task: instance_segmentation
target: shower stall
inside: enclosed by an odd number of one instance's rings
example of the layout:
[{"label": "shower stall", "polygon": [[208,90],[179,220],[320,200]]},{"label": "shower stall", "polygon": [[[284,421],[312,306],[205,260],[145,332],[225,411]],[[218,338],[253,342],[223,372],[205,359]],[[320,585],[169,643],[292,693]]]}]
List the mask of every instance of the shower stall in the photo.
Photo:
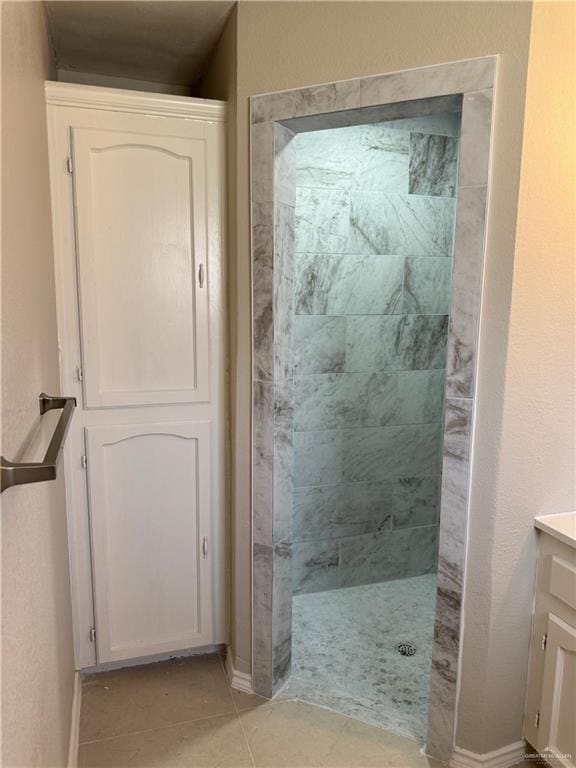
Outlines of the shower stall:
[{"label": "shower stall", "polygon": [[293,415],[294,484],[292,536],[293,622],[291,679],[283,692],[422,740],[425,735],[435,606],[446,355],[450,303],[460,112],[453,112],[301,133],[292,140],[295,165],[295,223],[293,299],[294,410]]},{"label": "shower stall", "polygon": [[488,57],[253,97],[251,103],[252,361],[252,687],[258,694],[296,697],[418,740],[430,755],[449,762],[453,748],[468,515],[477,354],[496,57]]}]

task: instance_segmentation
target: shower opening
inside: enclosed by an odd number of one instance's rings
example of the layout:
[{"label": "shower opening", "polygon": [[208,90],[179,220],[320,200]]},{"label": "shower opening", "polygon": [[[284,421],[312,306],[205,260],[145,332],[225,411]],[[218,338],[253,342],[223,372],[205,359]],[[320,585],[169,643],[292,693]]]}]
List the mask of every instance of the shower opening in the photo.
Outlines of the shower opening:
[{"label": "shower opening", "polygon": [[425,742],[435,608],[447,339],[451,292],[460,116],[459,110],[423,116],[298,133],[289,144],[295,171],[295,197],[292,316],[293,332],[293,391],[292,648],[291,675],[282,693]]},{"label": "shower opening", "polygon": [[263,696],[292,696],[424,742],[427,754],[449,763],[454,749],[464,574],[468,526],[476,372],[496,57],[484,57],[251,97],[252,376],[252,689]]}]

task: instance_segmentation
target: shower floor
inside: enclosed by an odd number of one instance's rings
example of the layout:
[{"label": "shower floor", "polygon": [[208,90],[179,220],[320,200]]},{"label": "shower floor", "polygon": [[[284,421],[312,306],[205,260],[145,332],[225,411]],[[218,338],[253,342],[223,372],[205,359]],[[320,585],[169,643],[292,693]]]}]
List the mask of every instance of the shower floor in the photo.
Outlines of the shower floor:
[{"label": "shower floor", "polygon": [[[292,675],[280,694],[282,698],[295,698],[330,709],[355,719],[407,736],[423,743],[425,739],[435,604],[436,576],[432,574],[370,585],[293,596]],[[401,656],[395,647],[402,642],[409,642],[417,647],[416,655],[409,657]]]}]

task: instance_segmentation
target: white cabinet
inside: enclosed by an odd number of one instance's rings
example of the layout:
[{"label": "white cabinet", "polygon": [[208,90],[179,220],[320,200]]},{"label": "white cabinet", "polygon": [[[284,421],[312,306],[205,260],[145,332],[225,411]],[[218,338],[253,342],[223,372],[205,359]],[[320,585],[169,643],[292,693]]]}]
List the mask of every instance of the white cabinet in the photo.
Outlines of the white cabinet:
[{"label": "white cabinet", "polygon": [[211,583],[209,564],[210,524],[210,424],[206,422],[144,424],[132,426],[86,427],[89,479],[89,502],[92,536],[94,591],[99,663],[207,645],[212,642]]},{"label": "white cabinet", "polygon": [[210,398],[209,330],[207,292],[207,265],[206,132],[201,124],[185,138],[136,132],[150,130],[145,116],[130,116],[131,132],[113,129],[119,118],[110,115],[102,128],[72,128],[71,147],[73,165],[85,406],[92,407],[203,401]]},{"label": "white cabinet", "polygon": [[525,722],[525,739],[539,752],[544,754],[549,762],[569,768],[576,765],[576,548],[546,533],[540,532],[535,604]]},{"label": "white cabinet", "polygon": [[225,643],[225,435],[223,296],[224,103],[47,82],[51,185],[62,392],[77,396],[78,406],[64,452],[77,668]]},{"label": "white cabinet", "polygon": [[543,678],[538,741],[540,751],[549,750],[553,755],[560,756],[567,764],[576,762],[576,626],[570,626],[553,614],[548,616],[546,651]]}]

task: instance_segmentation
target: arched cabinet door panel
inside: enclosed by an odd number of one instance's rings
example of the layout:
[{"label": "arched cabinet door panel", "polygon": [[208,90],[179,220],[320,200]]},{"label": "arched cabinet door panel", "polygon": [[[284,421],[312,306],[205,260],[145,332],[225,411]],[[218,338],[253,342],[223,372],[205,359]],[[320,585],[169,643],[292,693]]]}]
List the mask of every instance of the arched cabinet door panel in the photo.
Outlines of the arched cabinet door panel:
[{"label": "arched cabinet door panel", "polygon": [[206,147],[204,138],[187,138],[94,128],[72,128],[72,142],[81,337],[85,407],[92,408],[208,401],[210,388],[209,369],[207,230]]},{"label": "arched cabinet door panel", "polygon": [[210,554],[210,422],[205,422],[161,423],[88,427],[86,433],[89,475],[88,479],[98,663],[114,661],[210,644],[212,640],[212,623]]}]

